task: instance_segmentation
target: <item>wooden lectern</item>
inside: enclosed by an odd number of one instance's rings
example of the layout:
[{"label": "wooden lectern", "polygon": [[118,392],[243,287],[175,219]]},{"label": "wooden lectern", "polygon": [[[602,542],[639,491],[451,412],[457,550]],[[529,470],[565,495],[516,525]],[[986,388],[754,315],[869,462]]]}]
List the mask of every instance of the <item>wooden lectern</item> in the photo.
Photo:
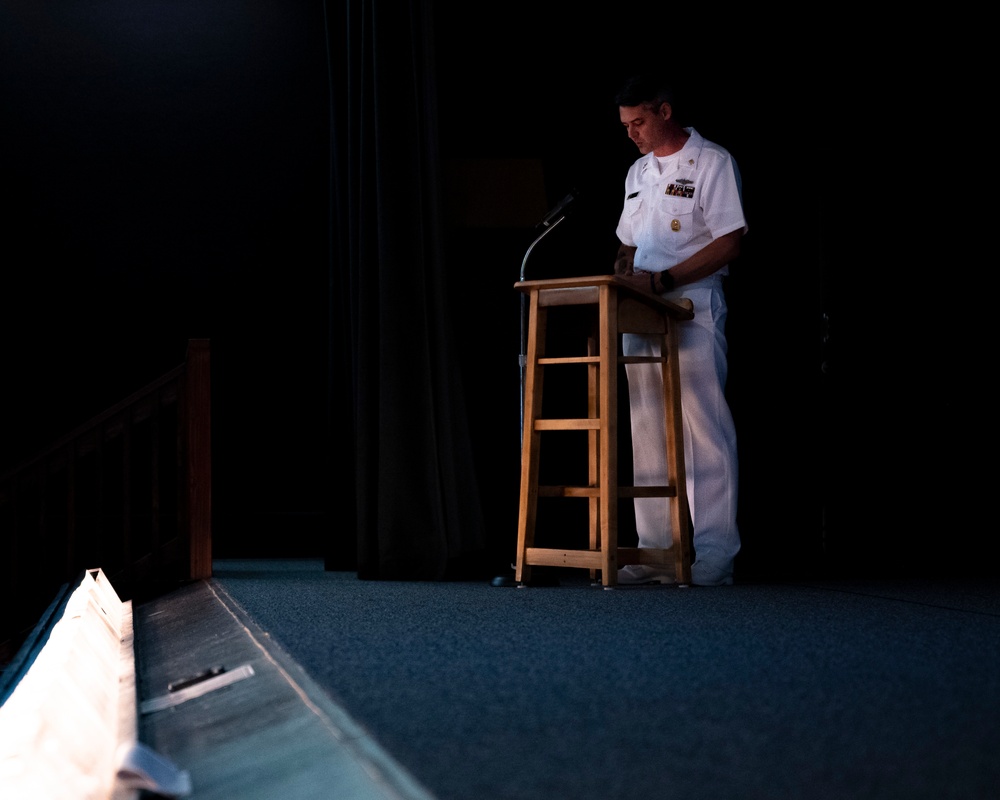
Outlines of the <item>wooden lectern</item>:
[{"label": "wooden lectern", "polygon": [[[674,302],[634,290],[612,275],[588,277],[519,281],[514,287],[529,297],[527,348],[525,367],[521,473],[516,579],[520,585],[530,585],[532,566],[554,566],[586,569],[606,587],[616,586],[618,568],[630,563],[675,568],[678,584],[691,584],[692,532],[686,492],[679,386],[677,324],[694,317],[689,301]],[[665,486],[620,486],[618,479],[617,455],[618,415],[618,366],[622,363],[660,363],[662,371],[668,477]],[[618,547],[618,500],[639,497],[662,497],[669,503],[673,537],[669,549]],[[538,498],[587,498],[589,505],[589,548],[573,549],[535,546]],[[588,443],[588,485],[539,485],[540,434],[552,431],[587,431]],[[543,369],[554,366],[572,370],[574,365],[585,365],[587,373],[587,418],[542,419]],[[585,355],[545,357],[548,309],[561,306],[588,306],[593,321]],[[627,332],[661,336],[661,357],[622,357],[619,336]]]}]

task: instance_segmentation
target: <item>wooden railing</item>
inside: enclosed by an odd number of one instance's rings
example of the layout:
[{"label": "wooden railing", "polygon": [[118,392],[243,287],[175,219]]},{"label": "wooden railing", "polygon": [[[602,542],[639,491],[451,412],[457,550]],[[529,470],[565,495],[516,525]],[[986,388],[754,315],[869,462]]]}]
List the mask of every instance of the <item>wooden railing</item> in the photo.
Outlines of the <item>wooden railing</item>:
[{"label": "wooden railing", "polygon": [[0,666],[7,663],[63,585],[87,569],[101,569],[124,599],[142,601],[184,583],[211,576],[211,400],[209,340],[189,340],[185,362],[0,477]]}]

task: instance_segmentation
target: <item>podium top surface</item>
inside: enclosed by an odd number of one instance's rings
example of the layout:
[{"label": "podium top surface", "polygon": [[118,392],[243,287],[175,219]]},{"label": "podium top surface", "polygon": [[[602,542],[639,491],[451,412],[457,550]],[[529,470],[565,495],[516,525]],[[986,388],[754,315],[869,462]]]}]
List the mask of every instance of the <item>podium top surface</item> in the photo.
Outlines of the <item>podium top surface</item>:
[{"label": "podium top surface", "polygon": [[689,300],[674,301],[634,289],[614,275],[588,276],[518,281],[514,284],[514,288],[527,294],[533,290],[556,289],[583,289],[604,286],[612,286],[618,290],[648,305],[665,309],[676,319],[693,319],[694,315]]}]

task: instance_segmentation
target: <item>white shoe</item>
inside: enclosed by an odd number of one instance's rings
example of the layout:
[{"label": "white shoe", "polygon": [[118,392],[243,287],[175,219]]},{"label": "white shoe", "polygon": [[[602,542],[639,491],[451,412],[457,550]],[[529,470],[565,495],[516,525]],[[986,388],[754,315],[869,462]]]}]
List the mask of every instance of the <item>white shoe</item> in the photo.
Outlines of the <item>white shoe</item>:
[{"label": "white shoe", "polygon": [[704,562],[700,562],[696,560],[691,568],[692,583],[697,586],[720,586],[733,584],[732,568],[720,568]]},{"label": "white shoe", "polygon": [[669,584],[677,583],[673,572],[667,569],[638,564],[630,564],[618,569],[617,583],[621,585],[636,585]]}]

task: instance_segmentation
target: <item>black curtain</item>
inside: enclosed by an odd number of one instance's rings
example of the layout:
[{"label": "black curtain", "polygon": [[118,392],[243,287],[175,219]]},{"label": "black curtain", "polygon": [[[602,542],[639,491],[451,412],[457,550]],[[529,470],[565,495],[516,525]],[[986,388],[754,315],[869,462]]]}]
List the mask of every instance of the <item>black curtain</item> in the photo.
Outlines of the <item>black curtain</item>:
[{"label": "black curtain", "polygon": [[330,223],[331,391],[330,464],[349,467],[331,470],[334,515],[327,558],[328,570],[355,566],[360,578],[436,580],[459,575],[485,548],[484,526],[448,305],[431,3],[426,0],[350,0],[326,4],[329,51],[331,128]]}]

